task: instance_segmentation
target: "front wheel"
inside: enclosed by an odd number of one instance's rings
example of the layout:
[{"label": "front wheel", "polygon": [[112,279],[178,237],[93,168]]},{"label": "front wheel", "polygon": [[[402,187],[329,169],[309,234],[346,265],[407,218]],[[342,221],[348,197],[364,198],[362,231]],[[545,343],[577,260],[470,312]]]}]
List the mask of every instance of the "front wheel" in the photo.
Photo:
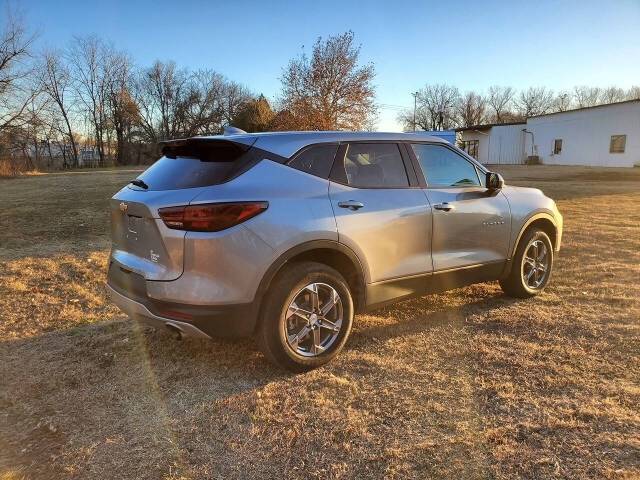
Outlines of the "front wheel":
[{"label": "front wheel", "polygon": [[551,275],[554,257],[552,244],[547,234],[541,230],[534,227],[525,232],[518,245],[515,256],[512,260],[511,272],[507,278],[500,280],[501,289],[508,295],[518,298],[527,298],[541,293],[548,283]]},{"label": "front wheel", "polygon": [[326,265],[314,262],[302,262],[290,265],[278,274],[267,294],[263,314],[258,332],[258,339],[262,352],[273,363],[283,368],[298,372],[318,367],[328,362],[339,353],[345,344],[351,329],[354,312],[353,301],[348,285],[340,273]]}]

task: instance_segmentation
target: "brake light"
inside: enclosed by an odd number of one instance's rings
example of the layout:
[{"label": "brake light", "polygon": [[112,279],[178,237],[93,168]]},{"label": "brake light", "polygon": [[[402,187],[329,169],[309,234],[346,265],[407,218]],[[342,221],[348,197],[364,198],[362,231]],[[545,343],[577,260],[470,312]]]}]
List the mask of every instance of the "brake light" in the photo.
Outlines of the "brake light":
[{"label": "brake light", "polygon": [[169,228],[189,231],[214,232],[224,230],[248,220],[268,209],[268,202],[261,202],[238,202],[203,204],[163,208],[159,209],[159,214],[165,224]]}]

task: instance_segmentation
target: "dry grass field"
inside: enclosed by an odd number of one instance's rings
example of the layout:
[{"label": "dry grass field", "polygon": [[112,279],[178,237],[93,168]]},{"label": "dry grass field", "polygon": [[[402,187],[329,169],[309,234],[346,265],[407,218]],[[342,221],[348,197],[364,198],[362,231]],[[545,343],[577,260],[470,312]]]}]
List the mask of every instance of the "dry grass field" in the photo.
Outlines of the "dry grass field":
[{"label": "dry grass field", "polygon": [[552,283],[542,296],[528,300],[508,299],[494,282],[413,300],[356,318],[353,335],[342,354],[330,366],[294,376],[267,365],[252,340],[234,341],[177,340],[165,333],[148,331],[128,321],[109,303],[104,286],[107,254],[107,199],[137,173],[132,171],[50,174],[0,181],[0,479],[117,478],[164,479],[264,479],[269,478],[446,479],[640,478],[640,169],[613,169],[515,166],[498,167],[509,183],[538,187],[557,200],[565,219],[565,232]]}]

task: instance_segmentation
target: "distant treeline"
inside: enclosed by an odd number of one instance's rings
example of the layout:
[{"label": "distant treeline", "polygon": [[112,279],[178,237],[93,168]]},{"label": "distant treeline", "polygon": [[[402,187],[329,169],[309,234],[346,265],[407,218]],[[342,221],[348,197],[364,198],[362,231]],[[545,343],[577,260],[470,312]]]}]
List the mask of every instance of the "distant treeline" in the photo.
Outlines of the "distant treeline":
[{"label": "distant treeline", "polygon": [[605,88],[582,86],[576,86],[572,90],[555,92],[545,87],[531,87],[525,90],[519,91],[511,87],[493,86],[486,92],[469,91],[461,93],[456,87],[444,84],[426,86],[413,94],[415,98],[415,117],[413,108],[400,113],[398,119],[406,130],[428,130],[447,129],[492,123],[498,124],[522,121],[529,117],[579,108],[636,99],[640,99],[640,86],[634,86],[626,90],[613,86]]}]

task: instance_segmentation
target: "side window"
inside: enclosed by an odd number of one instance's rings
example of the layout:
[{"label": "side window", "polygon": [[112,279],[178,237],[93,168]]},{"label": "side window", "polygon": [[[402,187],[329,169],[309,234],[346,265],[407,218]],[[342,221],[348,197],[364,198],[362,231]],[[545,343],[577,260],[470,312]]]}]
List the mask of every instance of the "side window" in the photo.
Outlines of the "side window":
[{"label": "side window", "polygon": [[323,178],[327,179],[329,175],[338,146],[335,144],[327,144],[313,146],[304,150],[288,163],[289,166],[298,170]]},{"label": "side window", "polygon": [[555,139],[554,142],[553,150],[553,154],[556,155],[560,154],[562,151],[562,139]]},{"label": "side window", "polygon": [[398,145],[394,143],[355,143],[349,145],[345,156],[343,165],[338,165],[335,174],[335,179],[351,186],[362,188],[373,187],[398,188],[408,187],[409,183]]},{"label": "side window", "polygon": [[626,135],[612,135],[610,142],[610,153],[624,153],[626,144]]},{"label": "side window", "polygon": [[451,150],[443,146],[435,145],[413,144],[411,145],[422,169],[428,186],[433,187],[470,186],[481,186],[476,169],[473,164]]}]

